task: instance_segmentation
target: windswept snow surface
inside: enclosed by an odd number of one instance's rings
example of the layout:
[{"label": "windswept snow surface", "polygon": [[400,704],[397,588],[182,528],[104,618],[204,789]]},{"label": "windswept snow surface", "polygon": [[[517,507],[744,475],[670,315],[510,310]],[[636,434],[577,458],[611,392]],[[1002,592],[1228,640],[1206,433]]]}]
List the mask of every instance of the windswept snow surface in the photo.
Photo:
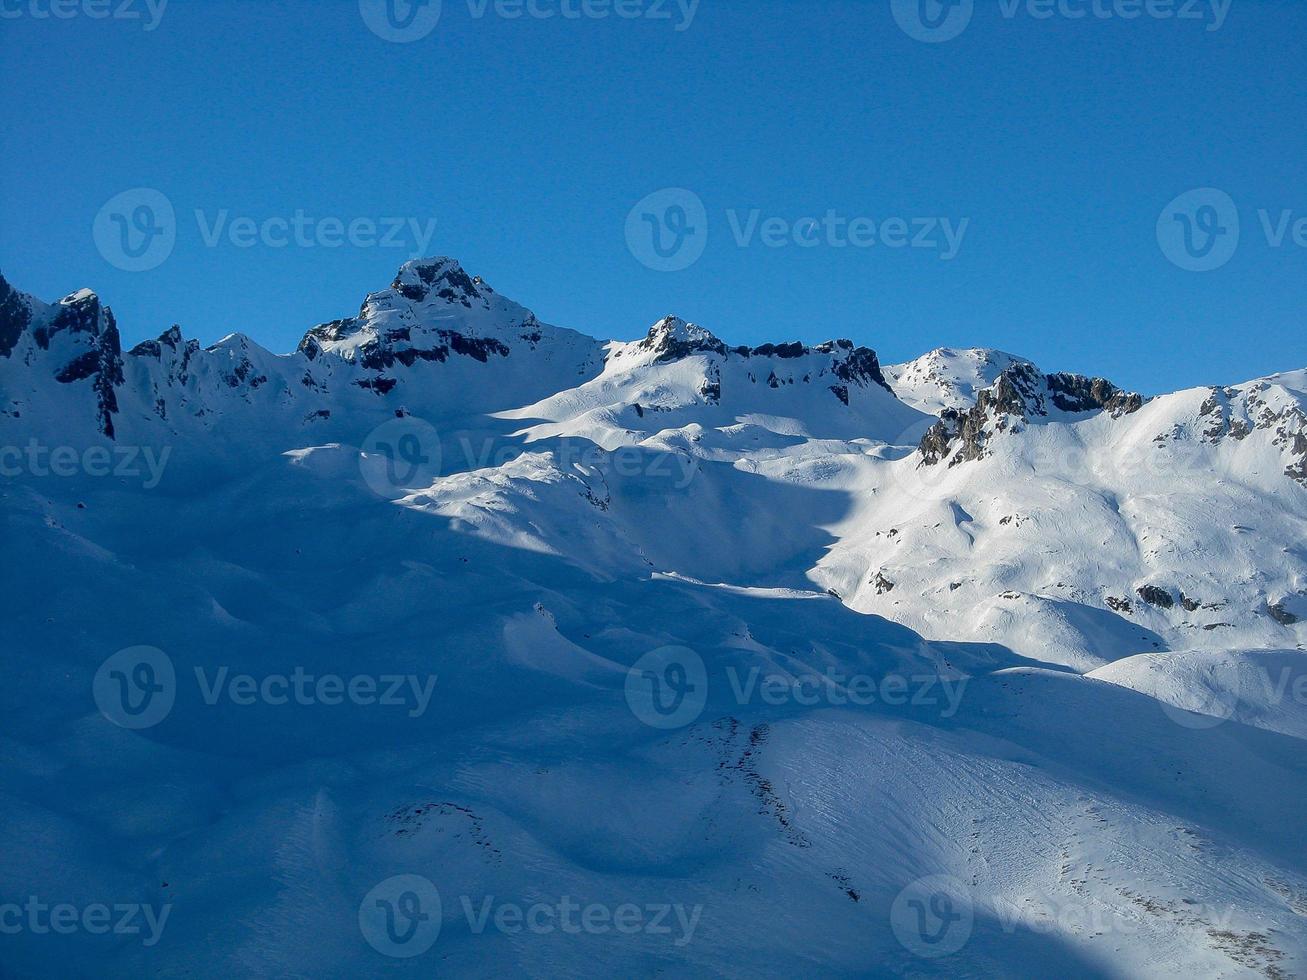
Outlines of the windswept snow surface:
[{"label": "windswept snow surface", "polygon": [[109,309],[87,289],[48,306],[0,281],[0,597],[5,625],[0,710],[0,976],[830,976],[1287,977],[1307,975],[1307,548],[1307,372],[1144,399],[997,352],[941,350],[893,368],[851,342],[730,347],[705,328],[668,316],[637,341],[602,341],[546,324],[446,258],[411,262],[354,317],[312,328],[296,353],[276,356],[237,333],[206,351],[176,329],[124,353]]}]

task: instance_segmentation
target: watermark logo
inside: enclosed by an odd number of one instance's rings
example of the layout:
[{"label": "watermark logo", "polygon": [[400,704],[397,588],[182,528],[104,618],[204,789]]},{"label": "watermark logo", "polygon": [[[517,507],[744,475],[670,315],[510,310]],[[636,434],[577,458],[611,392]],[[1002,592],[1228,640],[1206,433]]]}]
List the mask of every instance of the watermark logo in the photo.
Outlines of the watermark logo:
[{"label": "watermark logo", "polygon": [[707,246],[708,218],[703,201],[697,194],[683,188],[665,188],[646,196],[631,209],[626,220],[625,233],[628,249],[637,260],[654,271],[673,272],[684,270],[698,261]]},{"label": "watermark logo", "polygon": [[358,920],[361,933],[371,947],[386,956],[398,958],[411,958],[427,952],[438,939],[442,924],[442,908],[440,895],[434,884],[424,877],[412,873],[390,877],[376,886],[364,898],[358,910]]},{"label": "watermark logo", "polygon": [[[680,16],[673,29],[682,33],[692,27],[700,0],[466,0],[468,17],[475,22],[490,16],[505,20],[527,20],[600,21],[614,18],[626,20],[671,21],[676,13]],[[441,0],[359,0],[360,13],[369,29],[383,40],[398,43],[409,43],[421,40],[433,32],[441,17]]]},{"label": "watermark logo", "polygon": [[735,702],[742,706],[759,702],[774,707],[790,704],[806,707],[825,705],[836,707],[882,705],[895,708],[910,706],[940,708],[939,717],[951,718],[959,711],[970,677],[947,678],[936,674],[907,675],[890,673],[879,676],[846,672],[830,667],[823,672],[781,673],[763,674],[762,667],[754,666],[743,672],[732,665],[725,670]]},{"label": "watermark logo", "polygon": [[171,902],[157,907],[140,903],[90,903],[83,906],[70,903],[46,903],[37,896],[28,896],[24,903],[10,902],[0,904],[0,935],[16,935],[24,933],[35,935],[69,935],[80,932],[92,935],[136,936],[144,947],[153,947],[159,942],[172,908]]},{"label": "watermark logo", "polygon": [[[655,450],[633,445],[620,445],[608,450],[588,440],[569,439],[548,448],[557,470],[569,475],[603,474],[606,485],[608,476],[623,479],[642,477],[661,480],[675,490],[682,490],[688,487],[701,470],[697,458],[686,453]],[[473,470],[500,468],[528,452],[519,445],[503,444],[487,439],[478,444],[461,435],[452,448],[457,450],[446,458]]]},{"label": "watermark logo", "polygon": [[1240,219],[1237,206],[1229,194],[1214,188],[1199,188],[1182,194],[1167,205],[1158,218],[1156,230],[1158,243],[1166,258],[1181,269],[1196,272],[1208,272],[1221,268],[1233,258],[1240,242]]},{"label": "watermark logo", "polygon": [[953,876],[935,875],[916,880],[901,891],[892,904],[890,916],[892,930],[902,946],[916,956],[931,959],[947,956],[959,951],[969,940],[974,926],[974,908],[971,896],[963,883]]},{"label": "watermark logo", "polygon": [[[1199,188],[1180,195],[1163,210],[1157,222],[1157,240],[1165,258],[1183,270],[1197,272],[1215,271],[1227,264],[1241,245],[1241,218],[1238,206],[1229,194],[1216,188]],[[1307,218],[1291,208],[1283,208],[1274,213],[1269,209],[1257,209],[1257,227],[1267,248],[1279,250],[1291,244],[1299,248],[1307,248]],[[1254,241],[1255,236],[1244,236]]]},{"label": "watermark logo", "polygon": [[102,663],[93,680],[93,697],[103,716],[123,728],[134,730],[149,728],[162,722],[169,714],[174,704],[177,690],[176,677],[173,662],[163,651],[151,646],[135,646],[117,652]]},{"label": "watermark logo", "polygon": [[687,946],[692,940],[703,911],[702,905],[687,906],[680,903],[623,903],[613,906],[602,903],[582,904],[566,894],[556,901],[536,902],[526,906],[513,902],[499,902],[492,896],[483,896],[477,908],[469,896],[460,897],[461,909],[473,935],[482,935],[488,930],[507,935],[521,934],[544,935],[559,932],[569,935],[641,934],[672,938],[672,944],[679,948]]},{"label": "watermark logo", "polygon": [[442,10],[442,0],[359,0],[360,13],[367,27],[382,40],[394,43],[411,43],[424,39],[434,31],[440,21]]},{"label": "watermark logo", "polygon": [[23,18],[38,21],[55,19],[66,20],[81,17],[92,20],[102,20],[129,21],[142,23],[144,32],[152,32],[159,26],[169,0],[0,0],[0,20],[18,19]]},{"label": "watermark logo", "polygon": [[1190,707],[1178,707],[1164,700],[1160,701],[1162,709],[1168,718],[1179,726],[1194,730],[1205,730],[1217,727],[1233,717],[1240,703],[1242,692],[1242,680],[1237,665],[1229,662],[1216,662],[1203,679],[1199,700]]},{"label": "watermark logo", "polygon": [[[299,208],[289,214],[257,216],[233,214],[228,208],[211,211],[193,209],[196,233],[203,247],[266,248],[401,248],[416,256],[427,252],[436,232],[438,219],[397,216],[316,217]],[[151,188],[138,188],[116,195],[102,207],[93,224],[93,237],[98,251],[112,265],[127,272],[144,272],[158,267],[170,257],[178,241],[180,228],[174,206],[162,192]]]},{"label": "watermark logo", "polygon": [[[997,0],[997,9],[1002,19],[1011,21],[1023,16],[1039,23],[1056,19],[1067,21],[1114,21],[1131,22],[1137,20],[1202,22],[1209,33],[1220,30],[1229,15],[1233,0]],[[974,0],[889,0],[893,17],[905,34],[918,41],[937,44],[954,39],[968,28],[974,13]]]},{"label": "watermark logo", "polygon": [[891,0],[891,11],[899,27],[911,38],[927,43],[941,43],[954,39],[966,30],[971,21],[974,11],[974,0]]},{"label": "watermark logo", "polygon": [[173,205],[165,195],[153,188],[135,188],[114,196],[100,209],[93,223],[93,238],[102,257],[116,268],[129,272],[143,272],[156,268],[169,258],[176,244],[177,225]]},{"label": "watermark logo", "polygon": [[25,446],[0,446],[0,477],[11,479],[26,475],[42,478],[51,476],[64,479],[82,475],[94,478],[116,478],[141,480],[142,489],[151,490],[159,485],[171,454],[171,447],[164,447],[157,454],[153,447],[118,445],[112,447],[94,446],[80,451],[70,446],[49,447],[32,438]]},{"label": "watermark logo", "polygon": [[371,431],[364,441],[359,458],[360,472],[368,486],[379,496],[388,499],[404,496],[412,490],[428,488],[440,474],[442,454],[439,432],[427,422],[412,416],[404,416],[389,420]]},{"label": "watermark logo", "polygon": [[[203,704],[213,707],[223,700],[238,707],[261,705],[277,707],[293,703],[302,707],[350,705],[404,708],[411,719],[422,716],[430,705],[437,681],[437,675],[393,674],[360,674],[347,677],[332,673],[315,674],[298,665],[289,673],[270,673],[259,676],[235,672],[224,664],[211,670],[199,665],[192,669]],[[163,651],[146,645],[121,650],[102,663],[93,681],[93,696],[104,717],[122,727],[135,730],[156,726],[170,714],[180,689],[173,662]]]},{"label": "watermark logo", "polygon": [[[692,941],[704,909],[701,905],[688,906],[678,903],[583,903],[566,894],[555,900],[533,902],[527,905],[486,895],[474,900],[473,896],[463,895],[458,897],[458,907],[471,935],[547,935],[560,932],[569,935],[641,934],[670,938],[674,947],[684,947]],[[421,875],[405,874],[392,877],[375,886],[360,904],[358,916],[360,930],[368,944],[384,955],[397,958],[412,958],[427,952],[435,943],[441,931],[443,911],[441,897],[434,883]]]},{"label": "watermark logo", "polygon": [[[846,215],[829,208],[820,216],[764,215],[761,209],[740,210],[732,208],[725,211],[724,220],[735,246],[742,249],[759,246],[770,249],[794,248],[915,249],[935,252],[943,262],[957,258],[970,226],[970,217],[956,219],[945,216],[892,216]],[[628,213],[624,230],[629,251],[638,262],[660,273],[685,270],[701,258],[708,242],[709,217],[700,197],[684,188],[667,188],[645,197]]]},{"label": "watermark logo", "polygon": [[705,707],[708,689],[706,668],[703,660],[693,649],[680,646],[664,646],[646,653],[628,671],[625,682],[625,697],[630,710],[639,720],[653,728],[668,730],[683,727],[697,720]]},{"label": "watermark logo", "polygon": [[[1150,912],[1145,913],[1138,907],[1115,908],[1102,902],[1087,903],[1035,893],[1020,895],[1016,901],[996,896],[990,904],[1002,931],[1009,935],[1019,932],[1047,935],[1054,934],[1071,935],[1075,934],[1133,936],[1142,934],[1147,927],[1146,915],[1159,915],[1161,911],[1180,904],[1158,899],[1149,904]],[[1236,910],[1233,906],[1222,906],[1186,901],[1183,906],[1186,915],[1203,922],[1211,929],[1224,932],[1230,929]]]}]

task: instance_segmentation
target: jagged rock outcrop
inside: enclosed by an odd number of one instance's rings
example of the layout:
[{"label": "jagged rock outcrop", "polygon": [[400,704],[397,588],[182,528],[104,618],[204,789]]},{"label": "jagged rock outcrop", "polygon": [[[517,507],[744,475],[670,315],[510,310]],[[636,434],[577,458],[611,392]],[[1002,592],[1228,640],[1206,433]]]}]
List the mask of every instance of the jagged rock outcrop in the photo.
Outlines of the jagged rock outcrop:
[{"label": "jagged rock outcrop", "polygon": [[[399,365],[409,369],[419,362],[445,362],[452,357],[468,357],[482,363],[509,356],[514,345],[533,347],[542,341],[544,327],[532,312],[498,295],[482,278],[469,276],[454,259],[445,257],[408,262],[402,267],[388,290],[368,295],[357,317],[331,321],[308,330],[298,349],[312,360],[324,351],[336,353],[374,374],[356,381],[357,385],[382,394],[394,388],[394,380],[384,374]],[[451,308],[455,316],[442,315],[442,308]]]},{"label": "jagged rock outcrop", "polygon": [[1271,378],[1236,387],[1212,388],[1199,410],[1202,440],[1216,446],[1227,440],[1242,442],[1254,431],[1270,432],[1272,444],[1280,450],[1285,460],[1285,475],[1307,486],[1307,412],[1279,386]]},{"label": "jagged rock outcrop", "polygon": [[112,439],[115,435],[114,416],[118,411],[117,387],[123,383],[122,351],[117,326],[111,310],[101,304],[99,298],[89,290],[81,290],[62,299],[49,317],[33,327],[32,336],[38,350],[51,354],[54,365],[54,380],[61,384],[90,383],[95,397],[97,424],[101,433]]},{"label": "jagged rock outcrop", "polygon": [[19,339],[34,318],[31,300],[11,287],[4,277],[0,274],[0,358],[9,358]]},{"label": "jagged rock outcrop", "polygon": [[994,384],[978,393],[975,405],[965,410],[949,408],[942,411],[939,421],[926,432],[919,446],[924,465],[933,465],[947,459],[950,466],[983,458],[993,438],[1002,433],[1018,430],[1023,423],[1062,417],[1073,417],[1095,412],[1107,412],[1114,417],[1135,413],[1145,404],[1142,395],[1124,391],[1104,379],[1063,373],[1044,375],[1032,364],[1021,362],[1004,369]]},{"label": "jagged rock outcrop", "polygon": [[[741,359],[747,362],[773,359],[787,363],[809,358],[815,363],[797,379],[806,382],[825,379],[824,384],[845,406],[849,405],[849,387],[879,386],[892,395],[875,352],[869,348],[855,346],[851,340],[841,339],[810,346],[797,342],[729,347],[705,328],[675,316],[666,316],[653,325],[646,336],[634,345],[636,352],[651,356],[652,363],[668,363],[699,354],[713,355],[723,360]],[[778,369],[768,368],[765,374],[750,368],[750,377],[756,382],[761,381],[773,389],[795,382],[792,372],[778,373]],[[706,388],[709,392],[708,400],[714,402],[720,398],[720,371],[715,365],[711,368],[712,376]]]}]

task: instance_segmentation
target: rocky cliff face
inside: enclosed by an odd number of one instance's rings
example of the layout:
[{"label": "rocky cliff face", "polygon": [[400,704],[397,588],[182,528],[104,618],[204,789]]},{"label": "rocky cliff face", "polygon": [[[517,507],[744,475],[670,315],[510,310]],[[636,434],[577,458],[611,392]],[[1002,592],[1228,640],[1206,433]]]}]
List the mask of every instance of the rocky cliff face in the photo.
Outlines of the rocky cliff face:
[{"label": "rocky cliff face", "polygon": [[6,395],[0,409],[6,416],[18,418],[29,408],[28,388],[47,382],[89,392],[96,428],[101,435],[114,438],[114,418],[119,409],[117,391],[123,383],[123,358],[117,326],[111,310],[90,290],[80,289],[49,306],[16,291],[0,276],[0,354],[19,383],[4,385]]},{"label": "rocky cliff face", "polygon": [[708,392],[715,403],[720,397],[721,366],[724,362],[743,367],[751,382],[763,384],[774,389],[797,384],[821,384],[845,405],[849,405],[849,388],[876,385],[893,396],[873,349],[856,346],[847,338],[810,346],[797,342],[729,347],[706,329],[675,316],[667,316],[655,323],[644,338],[622,354],[631,354],[655,364],[671,363],[696,355],[710,355]]},{"label": "rocky cliff face", "polygon": [[1142,396],[1122,390],[1104,379],[1063,373],[1043,374],[1033,364],[1015,363],[1003,370],[993,385],[980,391],[974,405],[968,409],[947,408],[940,414],[940,419],[923,437],[919,447],[924,465],[933,465],[947,459],[950,466],[982,458],[992,440],[1000,434],[1016,430],[1024,423],[1055,419],[1065,419],[1106,411],[1114,417],[1135,413],[1145,404]]}]

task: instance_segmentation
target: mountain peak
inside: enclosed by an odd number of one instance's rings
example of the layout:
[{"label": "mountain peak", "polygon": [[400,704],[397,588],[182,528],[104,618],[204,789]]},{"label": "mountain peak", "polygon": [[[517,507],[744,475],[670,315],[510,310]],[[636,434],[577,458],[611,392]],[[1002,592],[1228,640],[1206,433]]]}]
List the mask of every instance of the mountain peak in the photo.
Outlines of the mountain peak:
[{"label": "mountain peak", "polygon": [[495,292],[478,277],[469,276],[456,259],[446,256],[410,260],[402,265],[390,287],[412,302],[427,302],[433,295],[444,302],[470,308],[476,304],[488,309],[489,297]]},{"label": "mountain peak", "polygon": [[996,434],[1018,429],[1022,423],[1049,421],[1071,421],[1104,411],[1115,418],[1141,410],[1145,400],[1140,394],[1123,390],[1105,379],[1066,373],[1044,374],[1032,362],[1018,361],[1004,368],[993,384],[979,391],[974,404],[968,409],[945,408],[939,415],[939,420],[924,436],[920,445],[924,463],[933,464],[947,458],[950,465],[982,458],[988,453],[988,444]]},{"label": "mountain peak", "polygon": [[678,359],[695,353],[706,352],[726,354],[726,346],[706,328],[673,315],[662,317],[651,327],[646,337],[639,342],[639,347],[656,355],[657,361],[668,361]]},{"label": "mountain peak", "polygon": [[59,300],[59,305],[66,306],[70,306],[77,305],[94,301],[98,302],[98,296],[93,290],[83,287],[67,295]]}]

